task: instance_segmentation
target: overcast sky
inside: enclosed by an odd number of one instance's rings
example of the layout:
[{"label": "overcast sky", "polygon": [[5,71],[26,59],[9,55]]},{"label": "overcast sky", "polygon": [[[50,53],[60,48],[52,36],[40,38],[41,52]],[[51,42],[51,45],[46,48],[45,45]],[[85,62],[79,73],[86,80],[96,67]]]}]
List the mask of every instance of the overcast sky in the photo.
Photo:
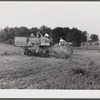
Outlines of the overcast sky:
[{"label": "overcast sky", "polygon": [[59,26],[60,27],[67,27],[71,28],[75,27],[83,31],[87,31],[90,34],[96,34],[100,35],[100,2],[64,2],[12,2],[8,1],[10,2],[0,2],[0,28],[4,28],[5,26],[14,27],[19,26],[17,27],[24,26],[25,26],[29,28],[34,27],[39,27],[43,25],[45,25],[49,27],[54,28]]}]

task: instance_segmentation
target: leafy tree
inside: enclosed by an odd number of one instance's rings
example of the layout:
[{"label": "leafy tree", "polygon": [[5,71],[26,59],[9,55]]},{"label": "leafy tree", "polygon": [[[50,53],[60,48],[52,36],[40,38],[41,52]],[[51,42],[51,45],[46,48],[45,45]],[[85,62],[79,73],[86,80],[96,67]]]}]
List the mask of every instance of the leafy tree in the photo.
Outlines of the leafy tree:
[{"label": "leafy tree", "polygon": [[52,37],[54,44],[56,43],[60,43],[59,42],[61,36],[65,41],[66,39],[66,33],[65,33],[63,28],[61,27],[56,27],[58,28],[54,28],[52,31]]},{"label": "leafy tree", "polygon": [[98,41],[98,35],[94,34],[91,34],[90,38],[92,41],[93,42]]},{"label": "leafy tree", "polygon": [[87,40],[88,35],[87,31],[83,31],[81,34],[81,42],[86,42]]},{"label": "leafy tree", "polygon": [[81,37],[82,32],[83,31],[81,31],[76,28],[72,28],[71,33],[71,42],[72,42],[74,46],[80,46],[81,44],[81,39],[82,35]]},{"label": "leafy tree", "polygon": [[30,33],[33,33],[36,37],[36,33],[39,29],[37,27],[33,27],[30,29]]},{"label": "leafy tree", "polygon": [[30,30],[26,27],[22,26],[24,27],[21,27],[19,28],[20,32],[20,36],[26,36],[26,37],[30,35]]},{"label": "leafy tree", "polygon": [[63,39],[64,37],[66,41],[69,42],[71,41],[71,29],[67,28],[69,27],[66,28],[67,27],[63,28],[63,33],[64,31]]},{"label": "leafy tree", "polygon": [[[85,42],[87,39],[87,34],[89,34],[85,31],[81,32],[83,31],[76,29],[78,28],[73,28],[71,29],[67,27],[57,27],[53,29],[50,28],[44,25],[42,26],[38,29],[37,27],[32,27],[31,29],[27,29],[29,28],[22,26],[24,27],[16,27],[12,28],[14,27],[8,28],[10,27],[5,27],[5,28],[0,30],[0,41],[6,41],[4,42],[8,41],[10,43],[14,43],[11,41],[13,41],[15,36],[24,36],[26,37],[31,35],[29,34],[33,33],[35,36],[36,34],[36,33],[39,29],[40,31],[43,35],[46,33],[48,33],[50,37],[51,41],[52,39],[52,44],[54,44],[59,43],[60,37],[61,37],[68,42],[72,42],[74,46],[80,46],[81,42]],[[94,36],[90,36],[94,39]]]},{"label": "leafy tree", "polygon": [[39,29],[43,36],[45,35],[45,33],[49,34],[51,37],[51,28],[48,27],[44,25],[43,25],[39,28],[41,29]]}]

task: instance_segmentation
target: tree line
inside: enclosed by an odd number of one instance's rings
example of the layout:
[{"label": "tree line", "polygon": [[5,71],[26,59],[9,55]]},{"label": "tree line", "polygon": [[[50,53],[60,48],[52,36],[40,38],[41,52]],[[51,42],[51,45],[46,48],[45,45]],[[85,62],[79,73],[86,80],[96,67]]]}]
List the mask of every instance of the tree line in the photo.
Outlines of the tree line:
[{"label": "tree line", "polygon": [[60,37],[61,37],[68,42],[72,42],[74,46],[80,46],[82,42],[86,42],[87,40],[88,33],[86,31],[82,31],[76,28],[73,28],[71,29],[67,27],[57,27],[53,29],[51,29],[51,28],[44,25],[39,28],[36,27],[28,28],[24,26],[22,27],[14,27],[8,28],[10,27],[5,27],[5,28],[0,30],[0,42],[6,42],[12,44],[14,43],[14,40],[15,36],[22,36],[29,37],[32,32],[35,36],[36,34],[37,33],[35,32],[40,31],[43,36],[45,33],[49,34],[51,41],[52,39],[52,44],[54,44],[59,43]]}]

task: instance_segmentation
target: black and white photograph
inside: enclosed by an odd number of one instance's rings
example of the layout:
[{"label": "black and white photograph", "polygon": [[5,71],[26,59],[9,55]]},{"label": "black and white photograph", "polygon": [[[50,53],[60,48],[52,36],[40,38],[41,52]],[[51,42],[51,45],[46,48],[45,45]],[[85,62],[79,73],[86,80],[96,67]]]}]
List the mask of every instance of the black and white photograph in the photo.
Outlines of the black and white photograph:
[{"label": "black and white photograph", "polygon": [[33,1],[29,1],[31,2],[26,1],[20,2],[22,1],[0,1],[0,90],[5,89],[9,90],[10,89],[16,89],[21,90],[19,89],[44,90],[99,90],[100,88],[100,30],[100,2],[72,2],[66,1],[66,2],[38,1],[39,2]]}]

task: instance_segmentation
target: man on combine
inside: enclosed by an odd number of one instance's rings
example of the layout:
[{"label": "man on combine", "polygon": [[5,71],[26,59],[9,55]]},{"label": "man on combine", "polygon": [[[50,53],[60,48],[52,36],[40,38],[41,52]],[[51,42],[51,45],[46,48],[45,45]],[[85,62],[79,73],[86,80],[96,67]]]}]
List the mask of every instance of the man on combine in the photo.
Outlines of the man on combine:
[{"label": "man on combine", "polygon": [[60,40],[59,44],[61,45],[65,43],[66,41],[64,39],[60,38]]},{"label": "man on combine", "polygon": [[49,35],[46,33],[44,36],[44,37],[49,38]]}]

